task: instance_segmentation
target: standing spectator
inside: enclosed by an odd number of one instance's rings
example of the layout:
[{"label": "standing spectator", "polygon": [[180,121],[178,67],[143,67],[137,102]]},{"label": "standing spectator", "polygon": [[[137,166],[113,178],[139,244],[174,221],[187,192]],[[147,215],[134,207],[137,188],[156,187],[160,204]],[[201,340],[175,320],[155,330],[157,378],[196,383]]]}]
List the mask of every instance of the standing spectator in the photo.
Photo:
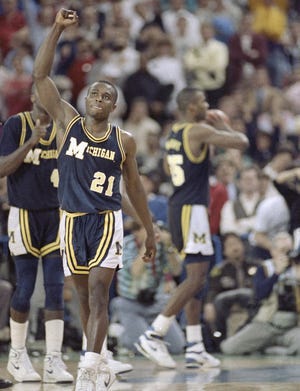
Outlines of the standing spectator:
[{"label": "standing spectator", "polygon": [[201,24],[201,29],[202,43],[187,51],[183,60],[188,82],[189,84],[197,87],[205,91],[210,107],[216,107],[220,98],[223,94],[223,89],[226,79],[226,71],[228,64],[228,49],[226,45],[215,38],[215,31],[213,25],[207,22]]},{"label": "standing spectator", "polygon": [[228,44],[229,52],[229,57],[227,85],[231,92],[237,84],[243,81],[244,77],[247,78],[254,73],[257,67],[266,65],[267,53],[267,42],[265,37],[261,34],[255,33],[252,27],[253,19],[252,13],[248,13],[244,14],[240,22],[238,31],[230,37]]},{"label": "standing spectator", "polygon": [[65,275],[71,275],[79,298],[79,306],[83,330],[87,338],[87,349],[79,367],[75,391],[82,391],[109,388],[115,377],[107,366],[105,357],[100,353],[107,331],[109,290],[116,268],[122,266],[123,230],[121,203],[120,182],[122,174],[128,196],[147,232],[143,260],[148,263],[154,261],[156,250],[154,232],[145,194],[138,173],[135,156],[136,152],[136,145],[132,135],[109,123],[109,115],[115,108],[117,97],[117,91],[114,85],[107,81],[100,80],[90,86],[86,100],[86,114],[82,118],[75,108],[62,99],[49,75],[53,62],[58,40],[65,29],[69,26],[77,26],[78,17],[75,11],[60,9],[50,32],[38,51],[35,62],[34,77],[41,101],[57,125],[57,138],[60,150],[58,158],[59,181],[58,196],[63,213],[61,221],[61,248],[63,252]]},{"label": "standing spectator", "polygon": [[187,321],[186,331],[187,337],[187,346],[185,354],[187,367],[214,367],[219,366],[220,362],[206,352],[203,342],[200,321],[201,301],[209,267],[213,254],[213,250],[207,213],[209,190],[209,144],[220,146],[218,147],[244,149],[248,144],[247,136],[235,131],[224,121],[224,116],[214,113],[210,116],[211,126],[204,122],[207,114],[208,104],[202,91],[196,88],[185,88],[177,95],[177,102],[180,113],[179,122],[174,124],[167,138],[165,146],[166,152],[166,167],[170,175],[174,190],[169,200],[169,225],[173,243],[182,255],[186,269],[186,276],[178,286],[162,312],[156,318],[149,329],[139,337],[137,345],[139,351],[159,365],[164,367],[175,368],[176,364],[170,355],[163,341],[163,337],[168,330],[175,316],[184,308]]},{"label": "standing spectator", "polygon": [[1,0],[1,6],[2,12],[0,16],[0,46],[4,59],[10,49],[10,46],[12,38],[15,33],[21,29],[26,26],[26,20],[23,12],[18,9],[18,0]]},{"label": "standing spectator", "polygon": [[11,346],[7,368],[16,381],[40,381],[41,377],[34,369],[27,354],[26,342],[30,304],[36,281],[39,259],[42,258],[45,293],[45,317],[46,355],[44,360],[43,381],[51,383],[62,382],[73,382],[73,376],[68,372],[61,358],[61,351],[64,331],[63,290],[64,277],[61,258],[59,252],[59,237],[58,233],[60,212],[58,207],[57,190],[58,179],[56,155],[57,151],[55,139],[56,129],[49,117],[42,107],[34,90],[31,96],[33,106],[31,111],[17,114],[9,118],[4,125],[0,146],[1,163],[0,177],[7,176],[8,190],[8,195],[10,206],[8,222],[9,248],[14,260],[16,275],[16,288],[10,304],[10,316]]}]

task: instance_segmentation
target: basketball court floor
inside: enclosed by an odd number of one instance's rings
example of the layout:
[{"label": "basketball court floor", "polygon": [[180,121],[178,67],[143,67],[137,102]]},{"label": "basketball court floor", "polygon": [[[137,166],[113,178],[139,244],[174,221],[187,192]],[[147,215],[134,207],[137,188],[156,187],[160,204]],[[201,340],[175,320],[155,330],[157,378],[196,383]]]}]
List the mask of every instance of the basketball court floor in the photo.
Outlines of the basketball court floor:
[{"label": "basketball court floor", "polygon": [[[120,391],[124,390],[139,391],[233,391],[300,391],[300,357],[266,356],[254,355],[256,356],[231,357],[216,354],[222,361],[220,369],[198,370],[185,368],[183,364],[183,356],[175,357],[178,364],[177,370],[166,370],[158,369],[153,363],[142,357],[118,357],[123,361],[130,362],[134,367],[133,371],[120,377],[112,386],[111,391]],[[59,384],[25,383],[17,383],[6,390],[21,391],[74,391],[75,385]],[[76,376],[78,353],[70,351],[65,354],[64,359],[70,371]],[[7,354],[1,354],[0,359],[0,376],[12,380],[6,369]],[[43,355],[31,359],[38,372],[42,374]]]}]

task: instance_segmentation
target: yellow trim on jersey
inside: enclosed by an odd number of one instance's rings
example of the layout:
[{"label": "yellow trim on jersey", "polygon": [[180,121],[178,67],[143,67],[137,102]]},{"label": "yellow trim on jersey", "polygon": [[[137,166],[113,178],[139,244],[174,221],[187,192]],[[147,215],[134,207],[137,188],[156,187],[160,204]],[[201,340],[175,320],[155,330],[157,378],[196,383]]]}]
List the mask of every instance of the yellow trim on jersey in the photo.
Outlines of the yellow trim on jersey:
[{"label": "yellow trim on jersey", "polygon": [[181,215],[181,225],[183,241],[183,251],[185,248],[187,243],[189,232],[191,215],[192,207],[191,205],[183,205]]},{"label": "yellow trim on jersey", "polygon": [[111,133],[112,129],[112,127],[110,123],[109,122],[108,127],[104,135],[104,136],[99,137],[95,137],[87,128],[85,124],[85,118],[83,117],[82,116],[81,121],[82,127],[84,132],[88,138],[94,142],[101,142],[106,141],[109,137]]},{"label": "yellow trim on jersey", "polygon": [[100,264],[108,249],[114,232],[114,221],[115,221],[113,212],[109,212],[111,213],[106,213],[104,221],[104,227],[103,234],[96,253],[95,257],[91,260],[89,262],[89,269]]},{"label": "yellow trim on jersey", "polygon": [[61,143],[58,149],[58,155],[59,155],[62,149],[68,135],[72,126],[77,120],[81,118],[79,114],[72,119],[66,127],[66,129],[63,136]]},{"label": "yellow trim on jersey", "polygon": [[67,263],[69,268],[73,274],[88,274],[89,272],[88,267],[86,266],[81,266],[77,265],[77,262],[72,242],[72,236],[74,220],[73,217],[67,216],[66,215],[65,224],[65,231],[66,231],[65,235],[68,239],[65,244],[67,246],[65,247],[66,253]]},{"label": "yellow trim on jersey", "polygon": [[126,156],[122,141],[121,134],[122,131],[121,130],[119,127],[116,127],[116,132],[118,133],[116,133],[118,145],[122,156],[122,161],[120,165],[121,169],[126,158]]},{"label": "yellow trim on jersey", "polygon": [[36,257],[40,257],[40,251],[32,245],[30,232],[29,223],[28,210],[20,209],[19,214],[20,212],[20,226],[22,238],[26,251]]},{"label": "yellow trim on jersey", "polygon": [[208,148],[207,144],[203,144],[203,146],[199,157],[194,156],[190,148],[188,137],[188,132],[193,126],[193,124],[189,124],[184,127],[182,135],[183,143],[183,147],[186,154],[189,160],[194,163],[201,163],[205,158],[207,154],[207,148]]},{"label": "yellow trim on jersey", "polygon": [[[45,146],[50,145],[56,136],[56,126],[53,122],[52,125],[52,129],[50,134],[49,139],[40,138],[39,143]],[[34,129],[35,125],[30,114],[30,112],[25,112],[24,114],[26,118],[27,122],[32,130]]]},{"label": "yellow trim on jersey", "polygon": [[26,119],[23,113],[20,113],[20,116],[22,125],[21,130],[21,134],[20,139],[19,146],[22,146],[24,144],[26,135]]}]

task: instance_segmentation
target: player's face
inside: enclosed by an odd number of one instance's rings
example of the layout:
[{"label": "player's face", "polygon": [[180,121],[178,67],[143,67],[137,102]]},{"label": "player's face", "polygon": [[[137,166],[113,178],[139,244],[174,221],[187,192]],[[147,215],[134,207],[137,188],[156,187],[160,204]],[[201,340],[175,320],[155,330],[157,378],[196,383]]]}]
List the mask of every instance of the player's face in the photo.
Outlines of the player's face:
[{"label": "player's face", "polygon": [[208,102],[207,102],[204,94],[200,92],[196,94],[195,100],[195,104],[197,108],[196,114],[196,118],[194,118],[198,121],[205,119],[207,110],[208,110],[209,106]]},{"label": "player's face", "polygon": [[90,88],[88,94],[86,98],[86,114],[100,120],[107,119],[109,115],[116,107],[115,102],[115,92],[112,86],[102,83],[94,83]]}]

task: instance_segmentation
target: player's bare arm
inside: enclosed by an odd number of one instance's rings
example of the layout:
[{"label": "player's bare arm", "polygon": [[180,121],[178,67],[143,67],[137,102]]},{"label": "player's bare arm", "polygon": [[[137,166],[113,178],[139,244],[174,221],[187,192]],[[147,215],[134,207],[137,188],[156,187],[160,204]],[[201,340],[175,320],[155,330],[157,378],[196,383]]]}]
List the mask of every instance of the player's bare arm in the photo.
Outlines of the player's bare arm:
[{"label": "player's bare arm", "polygon": [[28,152],[39,142],[40,138],[43,138],[46,134],[46,128],[40,124],[39,118],[36,122],[35,127],[33,128],[31,137],[21,146],[9,155],[0,157],[0,177],[4,177],[13,173],[23,164],[25,158]]},{"label": "player's bare arm", "polygon": [[146,250],[143,259],[146,262],[150,262],[154,261],[156,252],[155,236],[153,226],[152,219],[148,207],[146,195],[140,179],[136,161],[136,144],[134,138],[128,132],[122,131],[122,140],[126,155],[126,159],[123,166],[123,177],[127,194],[131,203],[134,207],[142,223],[146,230],[147,235],[146,237],[145,244]]},{"label": "player's bare arm", "polygon": [[[192,150],[198,147],[203,143],[210,144],[220,147],[229,148],[233,148],[243,150],[247,148],[249,144],[249,141],[246,135],[240,132],[233,130],[225,121],[222,125],[222,128],[216,128],[216,127],[206,123],[204,121],[196,124],[189,130],[189,140],[190,146]],[[220,126],[220,122],[219,124],[216,126]]]},{"label": "player's bare arm", "polygon": [[49,33],[39,49],[35,61],[33,75],[35,84],[37,89],[40,101],[45,109],[56,123],[58,127],[58,138],[60,136],[71,119],[79,113],[70,105],[62,99],[52,79],[49,77],[53,63],[57,43],[65,28],[78,23],[78,18],[75,11],[61,9],[57,14],[55,21]]}]

